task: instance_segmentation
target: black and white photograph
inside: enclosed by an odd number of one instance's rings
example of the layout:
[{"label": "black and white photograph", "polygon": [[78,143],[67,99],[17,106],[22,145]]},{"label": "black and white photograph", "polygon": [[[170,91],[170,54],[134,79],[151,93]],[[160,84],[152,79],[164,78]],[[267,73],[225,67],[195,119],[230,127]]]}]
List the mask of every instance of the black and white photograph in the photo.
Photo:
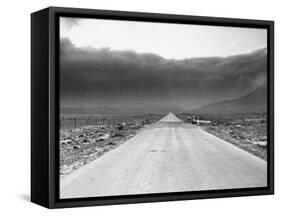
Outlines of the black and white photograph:
[{"label": "black and white photograph", "polygon": [[171,23],[72,17],[61,17],[59,19],[59,120],[59,198],[64,199],[164,193],[256,188],[268,187],[268,83],[267,28],[261,28]]}]

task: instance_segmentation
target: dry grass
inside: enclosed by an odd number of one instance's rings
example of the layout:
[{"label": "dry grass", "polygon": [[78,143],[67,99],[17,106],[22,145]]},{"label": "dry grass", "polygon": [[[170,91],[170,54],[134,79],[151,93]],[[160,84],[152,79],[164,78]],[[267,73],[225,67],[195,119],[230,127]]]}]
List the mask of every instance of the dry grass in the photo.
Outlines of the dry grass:
[{"label": "dry grass", "polygon": [[[261,158],[266,161],[267,159],[267,113],[237,113],[235,114],[203,114],[199,115],[200,119],[209,120],[211,121],[211,124],[201,125],[201,128],[214,135],[252,154]],[[191,114],[182,114],[182,116],[186,121],[190,121],[188,117]]]},{"label": "dry grass", "polygon": [[[155,115],[151,116],[144,115],[140,116],[114,117],[113,116],[100,118],[91,117],[91,121],[96,123],[91,125],[82,126],[78,128],[71,128],[71,122],[73,118],[72,116],[68,125],[67,119],[64,119],[65,123],[64,127],[69,129],[60,129],[60,175],[62,177],[68,174],[82,166],[98,158],[107,152],[119,146],[135,135],[139,130],[149,124],[161,119],[161,116]],[[88,119],[85,123],[89,123]]]}]

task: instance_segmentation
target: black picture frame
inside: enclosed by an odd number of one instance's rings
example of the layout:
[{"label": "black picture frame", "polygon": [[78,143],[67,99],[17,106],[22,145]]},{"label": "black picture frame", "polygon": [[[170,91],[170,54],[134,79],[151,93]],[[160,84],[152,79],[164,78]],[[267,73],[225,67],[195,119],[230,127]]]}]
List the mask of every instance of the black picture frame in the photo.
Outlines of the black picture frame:
[{"label": "black picture frame", "polygon": [[[45,9],[32,13],[31,18],[31,201],[48,208],[55,208],[87,206],[119,204],[153,202],[213,198],[274,194],[274,21],[240,19],[194,16],[163,14],[131,12],[85,9],[54,7],[50,7]],[[58,193],[59,187],[59,79],[59,25],[58,18],[61,16],[68,17],[100,18],[106,19],[171,23],[193,24],[223,26],[243,27],[252,28],[267,28],[268,68],[268,132],[268,177],[268,187],[239,189],[215,190],[188,192],[179,192],[155,194],[128,195],[105,197],[59,199]]]}]

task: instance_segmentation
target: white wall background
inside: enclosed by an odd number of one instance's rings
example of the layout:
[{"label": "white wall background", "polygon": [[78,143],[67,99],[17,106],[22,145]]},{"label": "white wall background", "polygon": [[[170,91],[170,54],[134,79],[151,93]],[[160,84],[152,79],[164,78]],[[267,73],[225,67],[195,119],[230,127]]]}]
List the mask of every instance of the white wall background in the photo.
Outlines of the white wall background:
[{"label": "white wall background", "polygon": [[[1,129],[0,160],[1,171],[0,186],[0,215],[22,214],[27,215],[84,215],[151,215],[231,215],[266,215],[280,210],[280,161],[280,143],[281,139],[280,130],[280,114],[281,104],[279,93],[281,91],[279,58],[281,49],[278,39],[281,35],[281,17],[279,1],[273,0],[254,1],[238,0],[196,0],[192,1],[184,0],[134,0],[82,0],[78,1],[56,0],[35,0],[23,1],[7,0],[1,2],[0,23],[1,30],[0,37],[1,67],[0,71],[1,75],[0,84],[1,112],[0,125]],[[30,186],[30,60],[30,13],[49,6],[57,6],[120,10],[178,14],[212,16],[242,18],[275,20],[275,93],[275,109],[276,131],[275,143],[276,149],[275,153],[276,175],[276,196],[266,196],[231,198],[226,198],[206,200],[184,201],[112,206],[48,210],[28,202]]]}]

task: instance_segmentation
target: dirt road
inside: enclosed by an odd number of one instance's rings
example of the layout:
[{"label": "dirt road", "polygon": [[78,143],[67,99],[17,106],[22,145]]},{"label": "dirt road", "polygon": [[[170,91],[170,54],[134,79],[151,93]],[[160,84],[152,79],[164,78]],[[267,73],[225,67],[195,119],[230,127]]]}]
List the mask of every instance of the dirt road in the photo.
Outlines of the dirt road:
[{"label": "dirt road", "polygon": [[170,113],[158,122],[144,129],[138,134],[119,147],[105,154],[105,155],[63,178],[61,181],[60,194],[61,198],[71,198],[101,196],[166,192],[237,188],[260,187],[267,185],[267,166],[266,162],[204,131],[197,126],[184,123],[173,114]]}]

